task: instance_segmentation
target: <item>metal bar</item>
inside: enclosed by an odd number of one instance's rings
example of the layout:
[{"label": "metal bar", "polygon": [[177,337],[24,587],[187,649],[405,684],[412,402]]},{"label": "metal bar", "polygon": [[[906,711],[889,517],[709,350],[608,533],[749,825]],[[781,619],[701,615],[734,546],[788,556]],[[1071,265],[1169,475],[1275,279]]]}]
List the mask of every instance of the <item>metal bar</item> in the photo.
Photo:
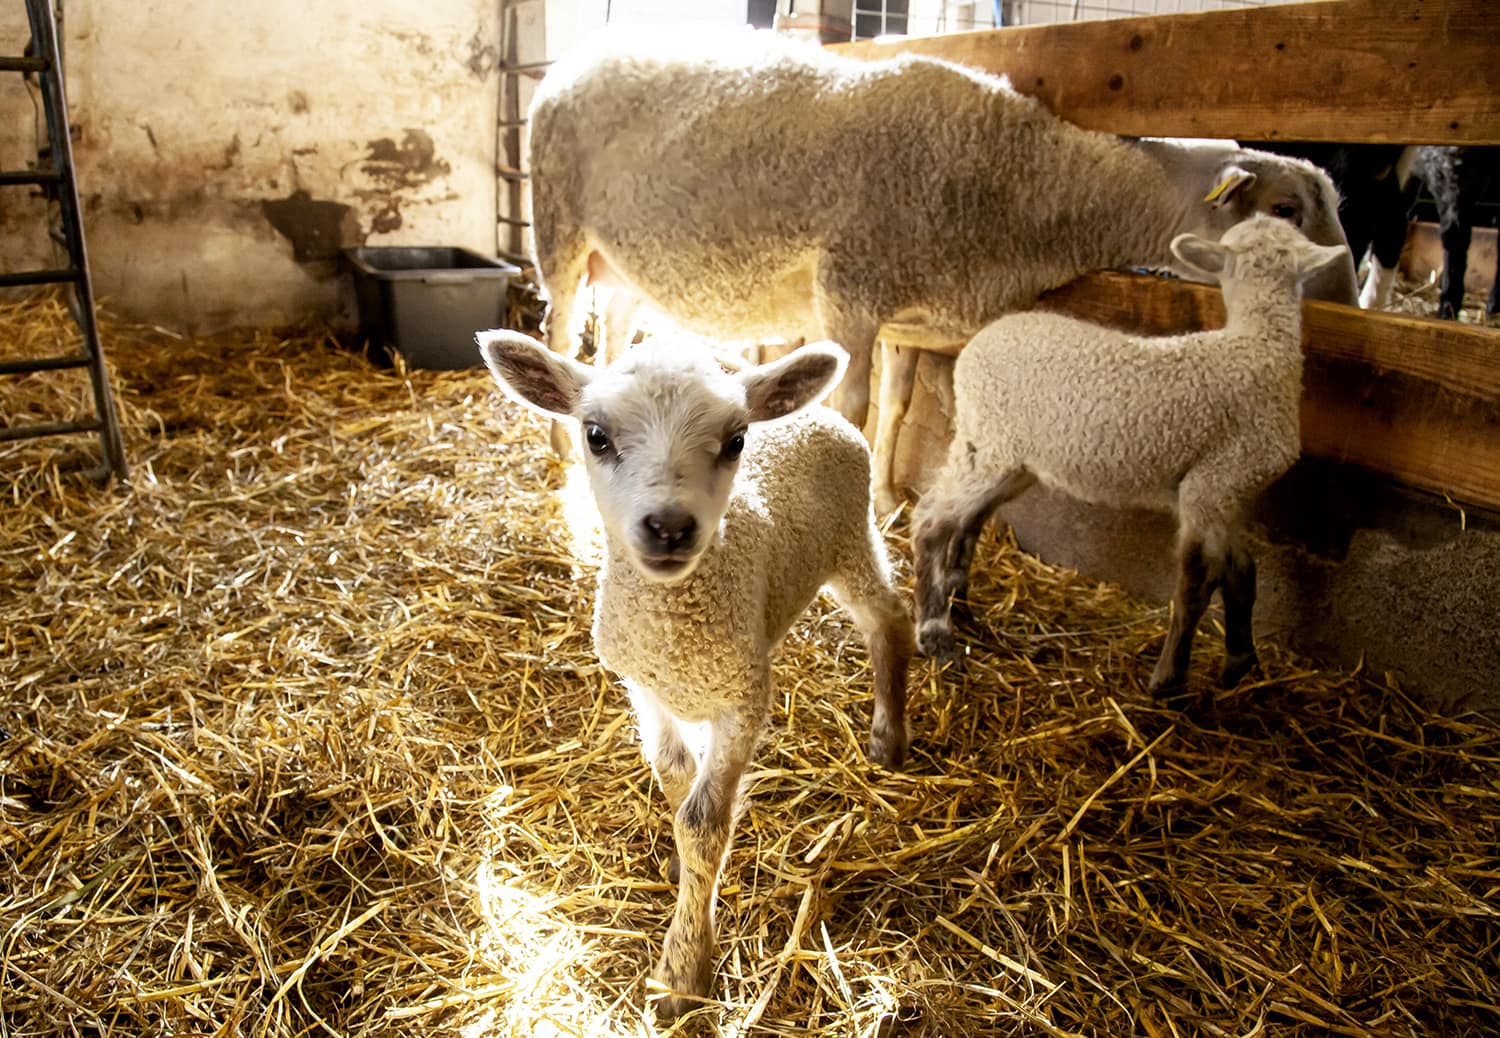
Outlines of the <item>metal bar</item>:
[{"label": "metal bar", "polygon": [[58,370],[85,367],[90,364],[91,359],[86,353],[68,356],[44,358],[31,358],[0,361],[0,375],[22,374],[50,370]]},{"label": "metal bar", "polygon": [[60,182],[61,174],[56,170],[30,170],[26,171],[0,171],[0,186],[9,185],[37,185]]},{"label": "metal bar", "polygon": [[[121,482],[129,477],[122,436],[99,333],[75,174],[56,10],[52,0],[26,0],[26,8],[35,52],[45,71],[39,78],[52,160],[61,177],[56,195],[70,263],[66,277],[49,279],[72,281],[72,309],[83,335],[96,417],[93,424],[64,426],[61,431],[98,431],[105,467]],[[13,275],[9,281],[0,276],[0,284],[40,283],[34,280],[16,282]]]},{"label": "metal bar", "polygon": [[531,222],[526,220],[501,215],[497,215],[497,221],[506,225],[523,228],[532,226]]},{"label": "metal bar", "polygon": [[502,76],[509,75],[523,75],[548,69],[555,62],[549,61],[534,62],[503,66],[497,69]]},{"label": "metal bar", "polygon": [[47,61],[43,58],[21,57],[6,57],[0,57],[0,71],[40,72],[46,70],[49,66]]},{"label": "metal bar", "polygon": [[523,118],[512,120],[501,120],[497,122],[497,126],[502,129],[511,129],[523,127],[529,123],[528,119]]},{"label": "metal bar", "polygon": [[79,271],[75,268],[0,273],[0,286],[12,286],[75,282],[79,279]]},{"label": "metal bar", "polygon": [[105,423],[96,417],[87,420],[67,423],[52,423],[0,428],[0,442],[53,435],[100,431]]}]

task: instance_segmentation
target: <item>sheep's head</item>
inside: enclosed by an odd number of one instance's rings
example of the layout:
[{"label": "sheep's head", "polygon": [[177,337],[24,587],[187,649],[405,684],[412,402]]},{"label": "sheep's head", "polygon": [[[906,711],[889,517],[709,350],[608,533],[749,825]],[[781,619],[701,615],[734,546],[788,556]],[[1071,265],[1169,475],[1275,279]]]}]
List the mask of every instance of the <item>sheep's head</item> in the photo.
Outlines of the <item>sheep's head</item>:
[{"label": "sheep's head", "polygon": [[1347,248],[1313,243],[1288,222],[1267,215],[1256,215],[1229,228],[1218,241],[1189,234],[1178,235],[1170,244],[1174,255],[1199,274],[1226,283],[1251,281],[1264,282],[1281,281],[1301,285],[1347,256]]},{"label": "sheep's head", "polygon": [[583,452],[592,491],[608,537],[646,579],[669,584],[686,579],[715,542],[751,423],[785,417],[820,399],[838,381],[848,357],[833,343],[813,343],[769,364],[728,371],[695,339],[653,338],[635,347],[606,369],[596,369],[559,356],[529,337],[510,331],[486,331],[477,336],[485,360],[502,389],[513,398],[550,416],[578,421],[583,431]]},{"label": "sheep's head", "polygon": [[1344,248],[1347,262],[1322,266],[1321,275],[1306,287],[1311,297],[1353,304],[1357,302],[1354,264],[1338,214],[1339,198],[1332,181],[1322,169],[1304,160],[1251,149],[1235,149],[1215,168],[1210,185],[1202,201],[1202,218],[1193,230],[1204,236],[1218,238],[1229,229],[1258,214],[1281,219],[1302,232],[1313,243]]}]

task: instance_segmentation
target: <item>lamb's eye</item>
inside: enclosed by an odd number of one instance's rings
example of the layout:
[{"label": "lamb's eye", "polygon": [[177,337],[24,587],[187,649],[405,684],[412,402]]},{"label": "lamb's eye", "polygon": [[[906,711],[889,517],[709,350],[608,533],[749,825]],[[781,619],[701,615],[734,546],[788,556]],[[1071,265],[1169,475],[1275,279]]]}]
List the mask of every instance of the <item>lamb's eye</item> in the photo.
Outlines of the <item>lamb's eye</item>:
[{"label": "lamb's eye", "polygon": [[725,441],[721,449],[720,456],[723,461],[734,461],[740,457],[744,448],[745,440],[743,433],[736,433]]},{"label": "lamb's eye", "polygon": [[588,447],[592,454],[600,457],[610,451],[611,447],[609,437],[599,425],[590,423],[585,426],[585,436]]},{"label": "lamb's eye", "polygon": [[1271,208],[1271,214],[1275,217],[1297,223],[1298,211],[1295,206],[1287,203],[1276,203]]}]

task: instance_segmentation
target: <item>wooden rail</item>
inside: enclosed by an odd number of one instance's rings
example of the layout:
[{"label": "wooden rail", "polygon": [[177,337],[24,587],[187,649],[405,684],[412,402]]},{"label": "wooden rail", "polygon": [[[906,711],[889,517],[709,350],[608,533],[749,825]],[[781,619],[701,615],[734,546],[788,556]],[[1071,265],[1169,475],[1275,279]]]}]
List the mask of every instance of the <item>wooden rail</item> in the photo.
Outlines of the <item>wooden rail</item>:
[{"label": "wooden rail", "polygon": [[1402,143],[1500,144],[1500,4],[1494,0],[1335,0],[1327,2],[1002,29],[962,34],[840,45],[841,53],[872,59],[907,52],[939,57],[1007,75],[1018,90],[1037,97],[1058,114],[1082,126],[1127,135]]},{"label": "wooden rail", "polygon": [[[1039,26],[838,46],[842,53],[867,59],[913,51],[1008,75],[1015,86],[1081,126],[1126,135],[1500,145],[1500,0],[1337,0],[1249,9]],[[1303,413],[1304,450],[1310,455],[1349,463],[1463,503],[1500,511],[1500,332],[1442,321],[1368,312],[1311,302],[1304,307],[1304,346],[1308,356]],[[1100,322],[1158,335],[1221,325],[1224,311],[1217,289],[1179,281],[1101,272],[1047,296],[1044,305]]]}]

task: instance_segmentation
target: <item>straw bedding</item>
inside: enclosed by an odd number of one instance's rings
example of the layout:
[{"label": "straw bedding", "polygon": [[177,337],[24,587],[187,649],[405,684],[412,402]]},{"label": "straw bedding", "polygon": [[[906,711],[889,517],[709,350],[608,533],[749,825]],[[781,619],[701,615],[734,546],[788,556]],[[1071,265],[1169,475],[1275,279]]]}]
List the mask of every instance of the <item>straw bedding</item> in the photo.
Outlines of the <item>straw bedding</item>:
[{"label": "straw bedding", "polygon": [[[89,439],[4,445],[0,572],[0,1035],[641,1035],[653,1033],[647,979],[673,897],[664,877],[671,838],[620,691],[591,656],[588,633],[595,542],[565,521],[567,472],[549,456],[543,424],[500,401],[481,371],[440,374],[381,369],[319,332],[189,340],[115,323],[106,326],[135,477],[127,489],[96,490],[79,472],[98,448]],[[963,672],[915,668],[913,762],[899,775],[868,765],[860,752],[870,707],[865,652],[848,622],[824,600],[794,629],[778,661],[778,722],[762,748],[721,898],[717,1003],[679,1023],[676,1033],[781,1036],[1145,1035],[1477,1035],[1500,1030],[1499,738],[1484,723],[1427,714],[1377,675],[1333,673],[1267,649],[1265,680],[1219,698],[1217,717],[1199,724],[1154,707],[1142,689],[1167,616],[1108,587],[1038,563],[993,534],[981,549]],[[0,309],[0,341],[8,352],[62,333],[62,309],[45,301]],[[69,407],[84,391],[56,377],[0,385],[5,415]],[[1207,637],[1194,676],[1205,680],[1216,648]],[[910,557],[901,521],[890,532],[895,556]]]}]

